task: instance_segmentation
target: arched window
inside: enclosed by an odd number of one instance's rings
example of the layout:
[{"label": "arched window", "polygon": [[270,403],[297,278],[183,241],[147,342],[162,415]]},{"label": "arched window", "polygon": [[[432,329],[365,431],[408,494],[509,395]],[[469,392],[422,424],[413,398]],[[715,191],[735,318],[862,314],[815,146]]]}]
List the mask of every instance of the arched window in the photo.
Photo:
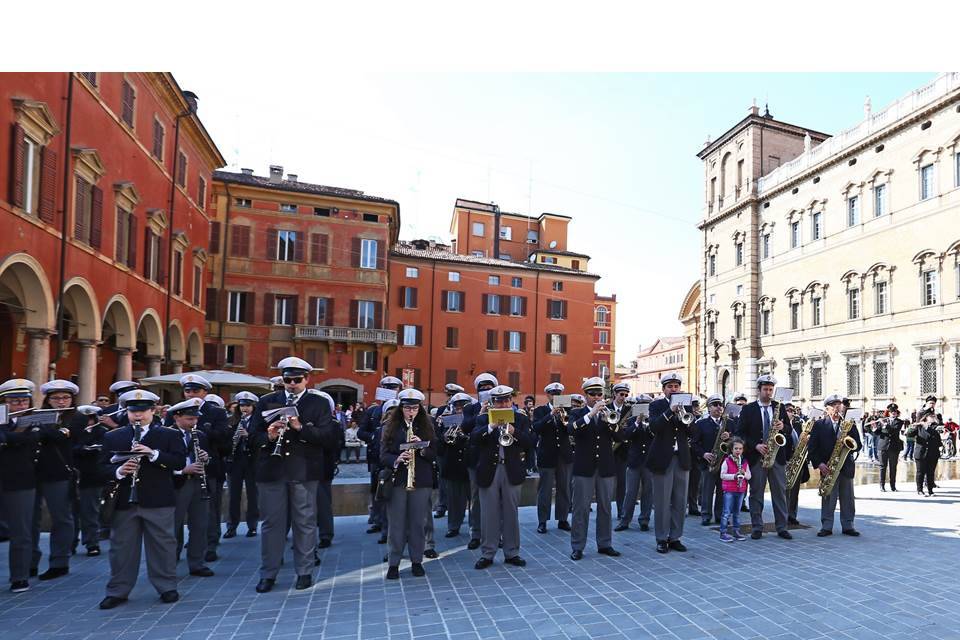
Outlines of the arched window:
[{"label": "arched window", "polygon": [[609,322],[609,312],[606,306],[597,306],[595,313],[595,321],[598,326],[608,326]]}]

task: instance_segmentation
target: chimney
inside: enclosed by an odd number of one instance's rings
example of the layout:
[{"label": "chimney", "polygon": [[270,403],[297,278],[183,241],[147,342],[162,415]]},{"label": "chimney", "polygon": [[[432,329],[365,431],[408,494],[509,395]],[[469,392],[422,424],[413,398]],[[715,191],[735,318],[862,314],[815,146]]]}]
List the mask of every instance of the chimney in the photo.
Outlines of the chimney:
[{"label": "chimney", "polygon": [[278,165],[270,165],[269,170],[269,183],[278,183],[282,182],[283,172],[283,167]]},{"label": "chimney", "polygon": [[183,95],[185,99],[188,103],[189,107],[191,113],[196,114],[198,107],[198,97],[194,92],[190,91],[184,91]]},{"label": "chimney", "polygon": [[757,105],[756,103],[756,99],[754,98],[751,106],[749,109],[749,114],[755,116],[759,114],[759,110]]},{"label": "chimney", "polygon": [[288,173],[287,176],[287,181],[295,183],[298,181],[298,175],[296,174]]},{"label": "chimney", "polygon": [[252,176],[254,175],[254,170],[251,168],[241,168],[241,172],[243,175]]}]

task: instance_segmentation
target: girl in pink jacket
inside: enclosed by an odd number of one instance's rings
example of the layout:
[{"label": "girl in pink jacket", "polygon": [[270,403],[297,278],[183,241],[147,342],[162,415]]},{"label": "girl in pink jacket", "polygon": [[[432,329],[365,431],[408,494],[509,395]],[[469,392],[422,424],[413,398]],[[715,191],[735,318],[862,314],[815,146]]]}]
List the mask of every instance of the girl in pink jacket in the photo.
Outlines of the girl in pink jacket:
[{"label": "girl in pink jacket", "polygon": [[[739,516],[742,504],[751,478],[750,467],[743,455],[744,443],[742,439],[737,437],[732,439],[731,450],[722,463],[720,471],[723,494],[723,512],[720,523],[720,541],[725,542],[739,541],[747,539],[740,533]],[[732,518],[732,536],[726,532]]]}]

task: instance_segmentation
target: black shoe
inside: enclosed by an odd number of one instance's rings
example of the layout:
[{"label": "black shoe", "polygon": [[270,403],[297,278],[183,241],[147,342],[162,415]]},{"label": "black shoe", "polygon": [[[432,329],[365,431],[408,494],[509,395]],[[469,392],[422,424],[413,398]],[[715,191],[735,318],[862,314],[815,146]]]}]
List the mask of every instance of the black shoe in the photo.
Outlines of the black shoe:
[{"label": "black shoe", "polygon": [[741,508],[741,512],[749,513],[749,507],[746,505],[742,505]]},{"label": "black shoe", "polygon": [[668,544],[669,548],[676,551],[680,552],[684,552],[687,550],[686,546],[682,544],[679,540],[671,540]]},{"label": "black shoe", "polygon": [[386,575],[386,579],[394,580],[399,579],[399,570],[398,566],[389,566]]},{"label": "black shoe", "polygon": [[786,530],[782,530],[777,532],[778,537],[788,540],[794,539],[793,538],[792,534],[788,531]]},{"label": "black shoe", "polygon": [[882,484],[880,488],[881,492],[886,492],[886,489]]},{"label": "black shoe", "polygon": [[225,539],[235,538],[237,533],[235,526],[228,526],[228,527],[222,537]]},{"label": "black shoe", "polygon": [[558,522],[557,528],[560,530],[568,531],[572,530],[570,525],[567,521],[563,520]]},{"label": "black shoe", "polygon": [[659,553],[664,554],[668,553],[669,547],[667,541],[658,541],[656,547],[656,551]]},{"label": "black shoe", "polygon": [[422,563],[412,563],[411,568],[411,572],[414,577],[423,577],[425,574],[425,570]]},{"label": "black shoe", "polygon": [[382,529],[380,525],[374,525],[370,527],[366,530],[366,534],[378,533],[382,531]]},{"label": "black shoe", "polygon": [[935,495],[934,492],[930,491],[929,491],[927,495],[929,497],[931,497]]},{"label": "black shoe", "polygon": [[9,536],[4,535],[0,535],[0,543],[9,542],[10,539]]},{"label": "black shoe", "polygon": [[205,555],[204,562],[214,562],[218,560],[218,553],[214,550],[208,550]]},{"label": "black shoe", "polygon": [[460,533],[459,530],[449,530],[445,535],[446,538],[451,538],[458,537]]},{"label": "black shoe", "polygon": [[501,538],[498,543],[498,548],[502,549],[503,547],[503,542],[502,538]]},{"label": "black shoe", "polygon": [[437,519],[442,518],[446,516],[446,510],[444,509],[437,509],[435,513],[434,512],[433,517]]},{"label": "black shoe", "polygon": [[[922,490],[918,490],[917,493],[922,496],[924,495],[924,492]],[[35,575],[33,572],[31,575]]]},{"label": "black shoe", "polygon": [[539,524],[536,530],[538,534],[546,534],[547,532],[547,528],[545,523],[539,523]]},{"label": "black shoe", "polygon": [[599,554],[608,556],[613,557],[617,557],[621,555],[621,553],[612,547],[606,547],[597,550]]},{"label": "black shoe", "polygon": [[176,603],[179,599],[179,593],[175,590],[163,592],[160,596],[161,602],[167,604]]},{"label": "black shoe", "polygon": [[69,569],[66,567],[52,567],[43,573],[39,575],[39,580],[44,581],[55,579],[63,576],[69,574]]},{"label": "black shoe", "polygon": [[583,557],[583,552],[580,550],[575,550],[570,554],[570,558],[575,561],[580,561]]},{"label": "black shoe", "polygon": [[710,526],[711,522],[711,519],[701,520],[701,526]]},{"label": "black shoe", "polygon": [[823,529],[822,529],[818,531],[817,536],[820,537],[826,537],[832,535],[832,531]]},{"label": "black shoe", "polygon": [[513,556],[515,557],[508,558],[504,560],[504,563],[507,564],[518,567],[523,567],[527,564],[525,560],[519,556]]},{"label": "black shoe", "polygon": [[329,548],[332,544],[331,540],[325,539],[321,539],[318,544],[319,549],[320,548]]},{"label": "black shoe", "polygon": [[791,525],[799,525],[800,523],[797,518],[792,517],[788,517],[788,524]]},{"label": "black shoe", "polygon": [[487,568],[493,564],[493,560],[481,557],[475,564],[475,569],[481,570]]},{"label": "black shoe", "polygon": [[127,601],[127,598],[116,597],[112,596],[106,596],[99,604],[99,608],[103,610],[107,610],[112,609]]},{"label": "black shoe", "polygon": [[207,567],[202,567],[190,571],[190,575],[200,577],[210,577],[214,576],[214,572]]},{"label": "black shoe", "polygon": [[295,590],[303,590],[311,587],[313,583],[311,575],[298,575],[295,585]]},{"label": "black shoe", "polygon": [[256,537],[258,533],[258,532],[256,528],[251,528],[247,530],[246,537],[249,537],[247,538]]},{"label": "black shoe", "polygon": [[272,590],[275,583],[275,579],[269,579],[265,578],[260,580],[256,586],[256,593],[266,593]]},{"label": "black shoe", "polygon": [[87,556],[97,556],[101,555],[101,550],[99,546],[91,546],[87,548]]},{"label": "black shoe", "polygon": [[382,535],[377,541],[377,544],[385,544],[387,543],[387,539],[386,535]]},{"label": "black shoe", "polygon": [[[13,593],[20,593],[28,591],[30,589],[29,582],[25,580],[20,581],[16,581],[11,583],[10,590]],[[104,607],[102,602],[101,604],[101,608],[113,608],[111,607]]]},{"label": "black shoe", "polygon": [[478,549],[481,543],[480,539],[472,538],[468,543],[467,547],[469,550],[473,550]]},{"label": "black shoe", "polygon": [[389,556],[389,554],[385,554],[383,557],[382,562],[388,562]]},{"label": "black shoe", "polygon": [[29,572],[29,576],[32,577],[37,577],[39,572],[37,568],[31,568]]},{"label": "black shoe", "polygon": [[645,523],[640,523],[640,531],[644,532],[649,531],[649,524]]},{"label": "black shoe", "polygon": [[435,559],[439,557],[439,556],[438,552],[434,549],[428,549],[424,551],[424,557],[431,559]]},{"label": "black shoe", "polygon": [[321,559],[319,554],[317,550],[315,548],[314,559],[314,565],[315,567],[320,566],[321,562]]},{"label": "black shoe", "polygon": [[701,512],[698,508],[692,508],[688,510],[689,515],[692,516],[701,516]]},{"label": "black shoe", "polygon": [[896,487],[895,487],[891,485],[890,491],[895,492],[897,491]]},{"label": "black shoe", "polygon": [[860,536],[860,532],[854,529],[847,529],[842,531],[842,534],[845,535],[856,537]]},{"label": "black shoe", "polygon": [[625,524],[618,524],[614,529],[615,532],[619,532],[624,531],[629,529],[629,525]]},{"label": "black shoe", "polygon": [[762,538],[763,533],[760,531],[752,531],[750,538],[754,540],[758,540]]}]

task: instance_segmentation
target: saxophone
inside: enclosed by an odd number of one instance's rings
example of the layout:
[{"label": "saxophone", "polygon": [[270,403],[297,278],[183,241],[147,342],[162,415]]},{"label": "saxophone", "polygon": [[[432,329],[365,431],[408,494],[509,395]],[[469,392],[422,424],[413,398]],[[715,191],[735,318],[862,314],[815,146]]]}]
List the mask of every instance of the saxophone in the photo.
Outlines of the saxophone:
[{"label": "saxophone", "polygon": [[796,449],[786,465],[786,485],[789,490],[797,483],[807,460],[808,452],[807,448],[810,436],[815,420],[811,417],[803,426],[801,431]]},{"label": "saxophone", "polygon": [[726,427],[727,419],[725,414],[722,418],[720,427],[713,446],[712,453],[714,456],[714,462],[709,465],[709,472],[713,474],[720,470],[725,455],[729,453],[730,449],[730,445],[728,441],[721,440],[723,435],[726,431]]},{"label": "saxophone", "polygon": [[834,447],[830,457],[826,463],[829,469],[829,473],[820,479],[818,494],[822,497],[829,496],[832,492],[842,467],[848,455],[858,447],[854,438],[848,435],[855,423],[851,420],[845,420],[841,423],[839,433]]},{"label": "saxophone", "polygon": [[771,427],[765,444],[767,445],[767,452],[762,458],[762,465],[764,469],[771,469],[774,465],[779,448],[786,444],[786,438],[781,432],[773,429],[773,424],[779,421],[779,403],[775,402],[771,402],[771,410],[773,415]]}]

